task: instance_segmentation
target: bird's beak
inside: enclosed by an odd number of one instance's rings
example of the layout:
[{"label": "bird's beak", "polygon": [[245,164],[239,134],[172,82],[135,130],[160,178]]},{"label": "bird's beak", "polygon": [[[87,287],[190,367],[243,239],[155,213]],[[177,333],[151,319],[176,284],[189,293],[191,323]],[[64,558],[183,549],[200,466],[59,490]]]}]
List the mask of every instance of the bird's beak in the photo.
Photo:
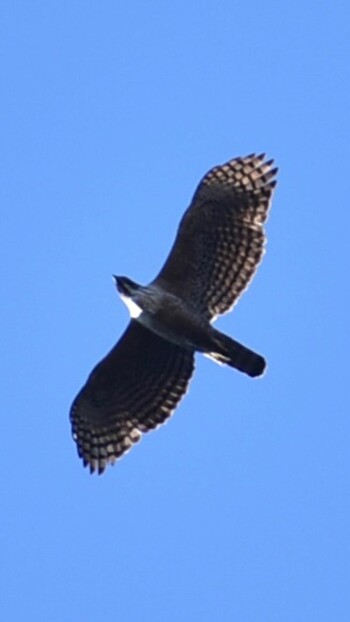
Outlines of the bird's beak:
[{"label": "bird's beak", "polygon": [[120,294],[123,293],[125,288],[123,286],[122,281],[119,276],[113,275],[112,277],[116,288]]}]

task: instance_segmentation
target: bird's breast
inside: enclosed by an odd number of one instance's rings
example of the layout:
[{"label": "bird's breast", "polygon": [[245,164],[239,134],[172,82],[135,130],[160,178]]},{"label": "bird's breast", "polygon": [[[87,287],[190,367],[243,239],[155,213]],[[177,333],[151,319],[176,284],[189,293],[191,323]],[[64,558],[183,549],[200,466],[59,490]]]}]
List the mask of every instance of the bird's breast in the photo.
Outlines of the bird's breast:
[{"label": "bird's breast", "polygon": [[182,347],[196,349],[206,341],[208,334],[211,329],[210,324],[200,316],[187,307],[184,303],[175,299],[172,296],[168,299],[164,299],[155,312],[151,313],[145,310],[136,318],[140,323],[160,336]]}]

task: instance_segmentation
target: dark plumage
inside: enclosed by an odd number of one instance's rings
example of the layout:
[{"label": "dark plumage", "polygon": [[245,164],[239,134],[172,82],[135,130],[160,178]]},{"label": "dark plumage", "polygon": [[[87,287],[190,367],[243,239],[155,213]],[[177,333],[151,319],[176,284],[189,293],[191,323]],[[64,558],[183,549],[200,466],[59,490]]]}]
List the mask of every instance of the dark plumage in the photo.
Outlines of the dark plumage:
[{"label": "dark plumage", "polygon": [[264,155],[252,155],[234,159],[209,171],[200,182],[189,207],[182,218],[172,250],[157,278],[147,286],[141,286],[125,277],[116,277],[117,287],[133,318],[120,341],[95,368],[73,403],[70,414],[74,438],[84,465],[101,473],[140,439],[142,433],[155,428],[169,417],[186,391],[194,369],[194,353],[202,352],[218,362],[226,364],[254,377],[263,374],[265,363],[264,358],[212,327],[210,323],[219,315],[230,310],[255,273],[264,251],[265,235],[263,229],[276,180],[277,168],[273,168],[273,160],[266,161]]}]

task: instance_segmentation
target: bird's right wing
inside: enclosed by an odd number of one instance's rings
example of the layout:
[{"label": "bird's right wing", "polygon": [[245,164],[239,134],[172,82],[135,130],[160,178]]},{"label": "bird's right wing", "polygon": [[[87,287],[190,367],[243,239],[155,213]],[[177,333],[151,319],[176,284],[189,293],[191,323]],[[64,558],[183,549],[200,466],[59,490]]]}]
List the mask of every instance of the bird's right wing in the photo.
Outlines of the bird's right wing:
[{"label": "bird's right wing", "polygon": [[79,455],[83,460],[85,466],[89,466],[91,472],[97,471],[101,474],[108,464],[112,464],[136,442],[140,439],[142,433],[158,427],[170,416],[185,393],[194,369],[194,355],[192,351],[183,349],[163,339],[150,331],[137,322],[132,320],[119,342],[91,373],[85,385],[73,402],[70,413],[73,435],[77,445]]},{"label": "bird's right wing", "polygon": [[276,181],[277,168],[273,168],[273,160],[265,161],[265,155],[251,155],[231,160],[223,165],[214,167],[202,179],[187,210],[182,218],[174,244],[165,264],[154,282],[168,291],[182,298],[194,306],[209,319],[228,311],[251,280],[262,257],[265,240],[263,225],[266,219]]}]

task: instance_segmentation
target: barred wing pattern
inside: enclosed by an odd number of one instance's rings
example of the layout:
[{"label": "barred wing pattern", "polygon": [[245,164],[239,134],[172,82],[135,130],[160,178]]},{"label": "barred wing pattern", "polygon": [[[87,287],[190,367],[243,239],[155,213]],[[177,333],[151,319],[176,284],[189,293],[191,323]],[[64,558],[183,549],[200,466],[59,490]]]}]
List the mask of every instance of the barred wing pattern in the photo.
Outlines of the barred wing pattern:
[{"label": "barred wing pattern", "polygon": [[84,466],[89,466],[91,472],[102,473],[108,464],[112,464],[138,441],[143,433],[160,426],[170,416],[185,393],[194,369],[194,352],[185,350],[157,336],[137,322],[132,320],[119,342],[103,360],[95,367],[84,386],[74,401],[70,413],[74,439],[77,444],[79,456],[83,459]]},{"label": "barred wing pattern", "polygon": [[252,155],[236,158],[220,166],[216,166],[204,176],[197,189],[190,205],[183,217],[172,249],[165,264],[154,282],[190,303],[210,320],[230,310],[253,276],[264,252],[265,237],[263,226],[266,219],[276,181],[277,168],[273,168],[273,160],[265,161],[265,155]]}]

